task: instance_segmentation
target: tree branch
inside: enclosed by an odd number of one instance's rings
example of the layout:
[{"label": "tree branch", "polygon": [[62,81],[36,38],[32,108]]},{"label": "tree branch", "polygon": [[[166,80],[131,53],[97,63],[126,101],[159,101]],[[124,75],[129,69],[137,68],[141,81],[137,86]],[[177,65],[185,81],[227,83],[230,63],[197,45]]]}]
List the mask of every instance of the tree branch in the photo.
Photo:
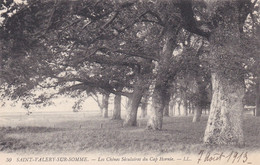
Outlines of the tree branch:
[{"label": "tree branch", "polygon": [[[99,101],[98,96],[96,95],[96,93],[93,93],[94,94],[94,96],[91,94],[91,97],[96,101],[100,109],[102,109],[103,107],[102,103]],[[94,96],[96,96],[94,97]],[[95,98],[96,97],[96,98]]]},{"label": "tree branch", "polygon": [[114,49],[107,47],[103,46],[105,47],[99,48],[102,49],[106,49],[112,52],[117,53],[128,55],[128,56],[139,57],[146,59],[157,61],[159,61],[159,58],[158,57],[150,56],[145,56],[140,54],[142,53],[138,54],[130,52],[129,52],[126,50],[118,49]]}]

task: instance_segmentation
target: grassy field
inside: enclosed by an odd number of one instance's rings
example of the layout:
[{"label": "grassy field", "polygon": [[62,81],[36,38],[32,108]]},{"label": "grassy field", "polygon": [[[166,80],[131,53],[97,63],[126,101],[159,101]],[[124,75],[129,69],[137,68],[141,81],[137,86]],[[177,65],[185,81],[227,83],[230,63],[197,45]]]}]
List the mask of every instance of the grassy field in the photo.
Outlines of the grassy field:
[{"label": "grassy field", "polygon": [[[165,117],[164,120],[163,130],[159,131],[152,131],[146,130],[146,119],[139,120],[139,127],[122,127],[123,120],[117,121],[107,119],[103,119],[96,114],[88,115],[79,113],[51,114],[33,114],[29,116],[24,115],[12,116],[1,116],[2,122],[0,129],[0,151],[7,153],[32,154],[47,153],[53,154],[58,153],[90,153],[99,152],[119,154],[141,153],[144,154],[156,153],[160,154],[177,152],[192,153],[196,153],[203,149],[228,150],[235,149],[227,146],[221,148],[210,147],[202,145],[202,140],[207,120],[207,116],[203,116],[201,122],[197,123],[192,123],[192,117]],[[244,131],[246,143],[244,150],[259,151],[260,147],[260,119],[249,115],[244,115]]]}]

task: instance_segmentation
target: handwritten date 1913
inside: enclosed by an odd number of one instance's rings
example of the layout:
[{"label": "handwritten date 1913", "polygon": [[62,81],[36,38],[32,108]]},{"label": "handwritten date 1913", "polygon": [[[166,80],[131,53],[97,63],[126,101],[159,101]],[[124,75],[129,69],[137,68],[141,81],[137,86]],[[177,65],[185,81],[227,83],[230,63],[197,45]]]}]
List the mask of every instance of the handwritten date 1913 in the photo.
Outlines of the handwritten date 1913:
[{"label": "handwritten date 1913", "polygon": [[221,152],[214,152],[216,153],[208,152],[204,151],[206,150],[201,150],[199,153],[199,157],[197,161],[197,165],[198,164],[202,162],[209,162],[224,161],[232,163],[237,163],[241,162],[245,163],[249,163],[248,160],[248,153],[246,152],[240,152],[232,151],[226,154],[227,153]]}]

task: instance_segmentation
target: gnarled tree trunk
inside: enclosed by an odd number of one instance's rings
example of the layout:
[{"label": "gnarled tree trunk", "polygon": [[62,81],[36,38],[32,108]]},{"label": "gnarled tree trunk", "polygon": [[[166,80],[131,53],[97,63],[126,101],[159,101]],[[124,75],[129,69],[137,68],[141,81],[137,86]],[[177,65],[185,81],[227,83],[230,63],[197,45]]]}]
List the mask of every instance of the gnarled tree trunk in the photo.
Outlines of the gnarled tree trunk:
[{"label": "gnarled tree trunk", "polygon": [[172,59],[173,52],[176,46],[176,29],[169,24],[170,25],[166,25],[166,31],[164,35],[164,44],[163,48],[161,52],[161,59],[158,66],[157,75],[154,91],[152,97],[152,103],[151,110],[148,121],[147,126],[148,129],[158,130],[162,129],[163,117],[163,112],[165,105],[165,98],[168,94],[169,86],[170,84],[173,80],[175,75],[175,71],[172,67],[172,65],[174,65],[170,59]]},{"label": "gnarled tree trunk", "polygon": [[244,86],[240,83],[234,82],[230,82],[230,80],[226,79],[222,76],[218,75],[217,73],[213,73],[212,76],[213,95],[210,109],[210,113],[204,138],[204,142],[210,144],[229,144],[242,145],[244,144],[244,140],[242,126],[242,116],[243,106],[242,101],[244,93]]},{"label": "gnarled tree trunk", "polygon": [[137,124],[137,114],[138,108],[140,104],[142,98],[145,92],[149,89],[150,83],[150,77],[149,79],[153,66],[152,61],[150,60],[143,60],[139,61],[142,62],[144,64],[142,68],[136,73],[136,81],[134,85],[134,88],[133,93],[131,97],[129,97],[128,106],[126,112],[126,117],[124,122],[124,126],[136,126]]},{"label": "gnarled tree trunk", "polygon": [[136,82],[132,96],[129,99],[126,111],[126,117],[124,122],[124,126],[136,126],[137,124],[137,112],[141,99],[143,95],[144,89],[145,84],[142,83],[144,83],[141,78]]},{"label": "gnarled tree trunk", "polygon": [[239,50],[240,48],[240,29],[239,31],[240,23],[238,9],[238,2],[234,1],[225,1],[215,0],[216,3],[209,2],[211,12],[215,17],[211,18],[215,21],[215,28],[210,37],[210,55],[212,59],[211,63],[213,67],[211,75],[213,93],[209,117],[204,138],[204,143],[214,145],[244,145],[244,139],[242,127],[242,118],[243,104],[242,102],[244,94],[243,65],[238,61],[241,55]]},{"label": "gnarled tree trunk", "polygon": [[164,94],[166,89],[161,89],[166,87],[156,85],[153,93],[152,100],[152,108],[150,113],[148,122],[147,127],[149,129],[158,130],[162,129],[163,116],[164,104],[165,106],[164,98],[165,94]]}]

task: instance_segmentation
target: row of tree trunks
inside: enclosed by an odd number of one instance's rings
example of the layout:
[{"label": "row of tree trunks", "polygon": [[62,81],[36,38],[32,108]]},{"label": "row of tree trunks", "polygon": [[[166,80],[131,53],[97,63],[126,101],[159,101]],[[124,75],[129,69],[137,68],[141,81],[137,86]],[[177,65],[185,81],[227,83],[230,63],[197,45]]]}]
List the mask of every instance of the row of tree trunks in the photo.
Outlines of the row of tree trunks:
[{"label": "row of tree trunks", "polygon": [[[211,53],[210,51],[211,58],[214,68],[211,73],[213,93],[210,109],[210,113],[204,137],[204,143],[221,145],[226,144],[244,145],[244,140],[242,126],[242,116],[243,106],[242,101],[244,94],[244,87],[242,79],[236,78],[238,70],[231,70],[224,68],[229,66],[229,61],[224,61],[224,63],[213,64],[220,59],[230,54],[230,56],[237,56],[234,53],[239,43],[240,38],[239,29],[239,20],[236,5],[233,1],[227,2],[228,1],[223,2],[216,0],[219,3],[214,3],[214,8],[221,8],[218,10],[213,10],[213,15],[217,15],[220,19],[218,20],[216,28],[211,34],[209,40],[211,48]],[[170,60],[176,44],[176,35],[173,34],[174,28],[166,25],[166,31],[164,35],[164,45],[160,55],[161,59],[158,66],[156,81],[152,97],[151,112],[148,121],[147,126],[149,129],[158,130],[162,129],[163,115],[169,115],[169,112],[165,106],[169,107],[168,90],[169,88],[171,72],[169,71],[170,65],[173,65]],[[137,110],[144,92],[144,88],[142,87],[145,83],[139,76],[135,85],[133,94],[129,101],[126,118],[124,124],[128,126],[136,126],[137,122]],[[198,121],[201,115],[202,109],[199,104],[195,109],[194,121]],[[230,78],[233,73],[235,78]],[[185,102],[185,107],[187,107],[187,103]],[[226,77],[225,73],[229,73]]]},{"label": "row of tree trunks", "polygon": [[200,82],[196,83],[198,84],[198,91],[200,91],[198,94],[196,102],[192,102],[185,97],[185,94],[180,95],[176,96],[169,96],[168,99],[166,94],[165,96],[165,100],[164,115],[165,117],[166,110],[168,111],[168,115],[166,116],[187,116],[191,114],[193,114],[193,122],[199,122],[202,114],[203,110],[205,111],[205,115],[208,111],[208,107],[207,109],[208,103],[208,94],[206,90],[207,82],[203,82],[202,77],[198,77],[199,81],[202,81]]},{"label": "row of tree trunks", "polygon": [[[189,116],[187,115],[193,113],[194,110],[195,112],[195,109],[191,104],[187,99],[186,104],[183,104],[186,102],[184,101],[179,98],[176,99],[171,99],[171,101],[169,103],[169,116]],[[193,111],[191,111],[192,109]]]},{"label": "row of tree trunks", "polygon": [[[108,115],[109,99],[109,95],[111,94],[107,93],[102,93],[102,98],[101,103],[99,100],[97,95],[93,96],[93,99],[97,102],[99,107],[100,107],[101,116],[104,118],[108,118],[109,117]],[[114,98],[114,108],[112,114],[112,119],[114,120],[118,119],[119,121],[121,118],[121,94],[116,94]]]}]

